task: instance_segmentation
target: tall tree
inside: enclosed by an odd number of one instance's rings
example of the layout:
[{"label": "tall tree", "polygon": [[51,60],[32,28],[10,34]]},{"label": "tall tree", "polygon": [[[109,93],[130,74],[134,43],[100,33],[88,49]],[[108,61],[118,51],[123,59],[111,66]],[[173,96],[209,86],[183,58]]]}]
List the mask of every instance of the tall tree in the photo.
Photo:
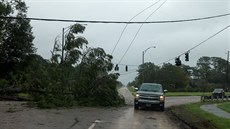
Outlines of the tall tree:
[{"label": "tall tree", "polygon": [[94,70],[95,70],[103,72],[107,72],[112,70],[113,66],[112,62],[111,61],[113,57],[110,55],[105,53],[105,51],[101,48],[88,48],[84,55],[82,59],[82,62],[81,63],[86,65],[90,65],[93,71]]},{"label": "tall tree", "polygon": [[[61,44],[55,43],[53,53],[52,51],[52,56],[51,61],[55,63],[60,63],[70,65],[76,64],[79,60],[82,55],[82,51],[83,47],[87,45],[88,43],[88,41],[83,37],[78,34],[84,33],[85,27],[80,24],[73,24],[75,25],[71,25],[68,29],[68,31],[65,31],[64,42],[63,48]],[[62,53],[64,54],[61,54]]]},{"label": "tall tree", "polygon": [[189,85],[189,80],[189,72],[188,72],[190,68],[188,67],[181,68],[168,63],[169,64],[165,64],[161,67],[157,66],[152,63],[147,63],[140,65],[138,70],[137,70],[139,74],[135,79],[135,81],[131,83],[137,86],[139,86],[143,81],[143,79],[145,83],[153,83],[153,82],[157,83],[161,83],[164,87],[165,88],[169,90],[173,90],[182,89]]},{"label": "tall tree", "polygon": [[205,80],[206,81],[207,81],[211,71],[211,58],[209,57],[203,56],[205,57],[201,57],[197,62],[197,67],[199,71],[200,77],[200,78]]},{"label": "tall tree", "polygon": [[143,82],[158,82],[156,81],[160,78],[158,78],[158,73],[160,72],[158,72],[160,68],[154,64],[149,62],[150,63],[145,63],[139,66],[138,70],[137,70],[139,74],[138,79],[137,77],[139,84]]},{"label": "tall tree", "polygon": [[34,38],[32,34],[32,28],[30,25],[30,21],[22,18],[26,18],[27,8],[25,3],[20,0],[11,0],[9,1],[1,0],[0,5],[0,16],[15,16],[23,19],[1,19],[0,22],[0,68],[1,74],[0,72],[0,77],[5,77],[8,73],[13,71],[16,70],[16,66],[21,63],[25,61],[26,57],[36,51],[32,42]]},{"label": "tall tree", "polygon": [[165,85],[168,89],[173,89],[171,90],[186,88],[184,87],[188,86],[189,82],[189,77],[187,73],[181,68],[168,63],[169,64],[164,64],[161,69],[160,71],[161,83]]}]

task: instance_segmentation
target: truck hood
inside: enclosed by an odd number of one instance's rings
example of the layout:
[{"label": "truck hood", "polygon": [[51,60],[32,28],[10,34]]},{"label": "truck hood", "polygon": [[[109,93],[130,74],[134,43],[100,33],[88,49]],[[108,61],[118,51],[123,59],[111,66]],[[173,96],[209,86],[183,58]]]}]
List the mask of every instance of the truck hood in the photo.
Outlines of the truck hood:
[{"label": "truck hood", "polygon": [[164,93],[158,92],[153,92],[141,91],[137,91],[137,94],[145,94],[154,95],[158,95],[159,96],[164,95]]}]

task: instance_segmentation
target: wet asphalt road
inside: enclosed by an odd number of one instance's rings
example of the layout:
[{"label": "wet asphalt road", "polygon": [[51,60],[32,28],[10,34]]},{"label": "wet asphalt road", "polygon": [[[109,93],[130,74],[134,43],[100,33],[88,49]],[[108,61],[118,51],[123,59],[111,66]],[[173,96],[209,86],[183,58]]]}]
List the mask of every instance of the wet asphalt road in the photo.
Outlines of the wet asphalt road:
[{"label": "wet asphalt road", "polygon": [[172,122],[167,116],[165,113],[165,112],[150,110],[135,110],[131,107],[130,107],[123,111],[123,115],[117,118],[108,120],[103,123],[98,123],[96,127],[95,125],[95,129],[136,129],[178,129],[177,124]]},{"label": "wet asphalt road", "polygon": [[[33,108],[29,108],[22,105],[22,103],[16,102],[4,102],[0,101],[0,129],[62,129],[178,129],[178,125],[169,119],[167,114],[157,109],[155,110],[134,110],[133,105],[133,97],[126,88],[122,88],[119,92],[124,95],[126,100],[127,106],[114,108],[99,108],[79,107],[75,107],[71,109],[44,109],[44,110]],[[188,103],[200,101],[200,97],[193,96],[189,97],[166,97],[166,107],[174,105],[178,105]],[[9,112],[10,107],[15,112]]]},{"label": "wet asphalt road", "polygon": [[[119,90],[119,91],[125,98],[126,104],[129,105],[126,110],[123,111],[123,115],[118,118],[119,119],[114,119],[110,122],[110,126],[105,125],[105,123],[103,127],[103,123],[98,123],[102,125],[97,129],[101,128],[116,129],[177,129],[179,128],[177,124],[170,120],[166,112],[162,112],[158,109],[150,110],[146,109],[136,110],[133,107],[133,97],[125,87],[124,87]],[[201,101],[199,96],[191,96],[189,97],[166,97],[166,102],[165,104],[166,108],[172,106]]]}]

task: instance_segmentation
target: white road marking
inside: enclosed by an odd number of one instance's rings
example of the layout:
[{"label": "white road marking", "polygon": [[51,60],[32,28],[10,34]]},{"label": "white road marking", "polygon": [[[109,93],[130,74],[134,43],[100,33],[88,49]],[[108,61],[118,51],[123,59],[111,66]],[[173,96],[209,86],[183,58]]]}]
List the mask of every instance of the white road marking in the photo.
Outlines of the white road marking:
[{"label": "white road marking", "polygon": [[96,123],[99,123],[104,121],[97,120],[96,119],[94,123],[93,121],[93,124],[87,129],[93,129],[95,127]]},{"label": "white road marking", "polygon": [[94,123],[87,129],[93,129],[94,128],[96,124]]}]

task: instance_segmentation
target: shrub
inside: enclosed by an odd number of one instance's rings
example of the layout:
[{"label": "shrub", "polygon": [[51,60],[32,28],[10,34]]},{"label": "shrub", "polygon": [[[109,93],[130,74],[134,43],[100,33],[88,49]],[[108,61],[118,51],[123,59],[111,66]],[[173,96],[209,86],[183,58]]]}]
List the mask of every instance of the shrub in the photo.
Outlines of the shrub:
[{"label": "shrub", "polygon": [[9,85],[9,84],[8,80],[4,79],[0,79],[0,89],[4,89],[8,87]]}]

